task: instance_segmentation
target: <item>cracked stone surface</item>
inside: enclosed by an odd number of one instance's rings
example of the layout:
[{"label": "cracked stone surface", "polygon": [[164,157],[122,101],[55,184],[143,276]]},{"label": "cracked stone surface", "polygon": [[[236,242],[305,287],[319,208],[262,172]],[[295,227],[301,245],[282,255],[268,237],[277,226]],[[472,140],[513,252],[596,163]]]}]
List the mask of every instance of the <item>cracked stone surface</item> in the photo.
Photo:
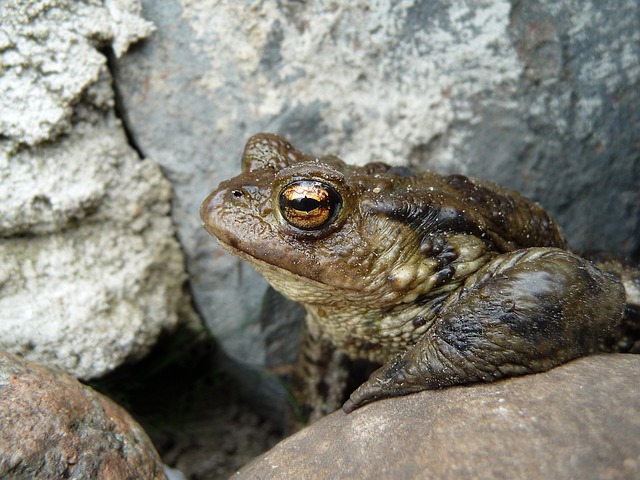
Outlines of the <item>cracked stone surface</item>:
[{"label": "cracked stone surface", "polygon": [[640,157],[637,152],[640,121],[640,7],[636,0],[624,0],[605,10],[599,1],[562,0],[456,2],[408,0],[396,2],[259,2],[248,6],[239,2],[206,0],[197,2],[144,0],[142,14],[156,25],[156,32],[132,52],[117,61],[116,78],[138,147],[161,164],[175,190],[173,214],[181,243],[185,247],[195,301],[209,326],[233,357],[259,365],[266,362],[258,310],[265,283],[243,263],[223,253],[201,227],[197,213],[200,202],[220,181],[236,174],[245,140],[259,130],[283,134],[302,150],[319,154],[334,153],[350,162],[384,161],[412,165],[447,173],[455,171],[495,181],[523,192],[546,207],[559,221],[575,250],[607,250],[637,256],[640,252]]},{"label": "cracked stone surface", "polygon": [[147,353],[162,331],[173,329],[181,318],[189,318],[188,299],[181,288],[186,278],[182,255],[170,217],[171,188],[154,161],[142,158],[130,147],[119,119],[114,115],[114,97],[105,53],[110,48],[115,56],[123,54],[131,42],[152,33],[153,26],[139,16],[140,3],[115,0],[103,2],[49,1],[5,1],[1,9],[0,52],[0,178],[3,186],[0,190],[0,327],[0,349],[57,366],[83,379],[98,377]]},{"label": "cracked stone surface", "polygon": [[[105,73],[106,58],[97,49],[109,45],[118,57],[128,49],[129,44],[149,35],[153,30],[152,24],[140,17],[140,2],[121,0],[107,0],[103,3],[84,1],[32,1],[8,0],[3,2],[0,18],[0,49],[2,72],[0,79],[0,130],[10,141],[32,145],[52,139],[61,133],[70,131],[76,106]],[[88,102],[97,107],[104,107],[104,101],[110,102],[109,97]]]}]

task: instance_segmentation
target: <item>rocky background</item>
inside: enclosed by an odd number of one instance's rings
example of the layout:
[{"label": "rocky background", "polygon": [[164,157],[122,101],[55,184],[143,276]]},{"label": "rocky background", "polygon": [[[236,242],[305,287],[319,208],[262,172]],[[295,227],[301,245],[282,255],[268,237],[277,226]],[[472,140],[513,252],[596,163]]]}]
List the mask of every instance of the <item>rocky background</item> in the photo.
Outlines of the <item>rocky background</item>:
[{"label": "rocky background", "polygon": [[597,1],[517,1],[287,2],[168,1],[143,3],[143,16],[157,27],[153,35],[116,61],[115,77],[129,131],[138,149],[161,165],[174,190],[172,216],[185,252],[195,301],[209,327],[234,357],[258,364],[265,362],[257,319],[264,283],[243,263],[222,253],[202,228],[196,212],[203,198],[222,180],[239,172],[239,159],[246,139],[259,130],[283,134],[301,150],[316,154],[333,153],[350,162],[384,161],[476,176],[510,186],[537,200],[557,218],[575,250],[609,250],[633,256],[640,254],[640,87],[640,13],[637,0],[621,1],[607,8]]},{"label": "rocky background", "polygon": [[[557,218],[574,249],[588,252],[611,251],[639,259],[640,247],[640,5],[634,0],[603,4],[594,0],[334,2],[268,1],[0,0],[0,350],[60,368],[81,380],[94,382],[143,417],[151,410],[166,421],[166,409],[191,413],[181,424],[198,431],[179,440],[162,427],[148,427],[167,463],[197,470],[190,478],[212,478],[232,471],[252,455],[274,443],[276,433],[242,402],[248,385],[261,414],[283,402],[272,381],[249,370],[291,359],[291,341],[272,334],[282,329],[278,300],[263,300],[266,284],[246,265],[223,253],[201,227],[198,206],[218,182],[237,173],[245,139],[260,130],[283,134],[302,150],[319,154],[334,153],[350,162],[386,161],[444,172],[460,172],[514,187],[539,202]],[[203,441],[223,421],[226,444]],[[140,391],[150,391],[166,400],[161,409]],[[128,367],[154,349],[143,369]],[[134,400],[128,394],[140,385]]]}]

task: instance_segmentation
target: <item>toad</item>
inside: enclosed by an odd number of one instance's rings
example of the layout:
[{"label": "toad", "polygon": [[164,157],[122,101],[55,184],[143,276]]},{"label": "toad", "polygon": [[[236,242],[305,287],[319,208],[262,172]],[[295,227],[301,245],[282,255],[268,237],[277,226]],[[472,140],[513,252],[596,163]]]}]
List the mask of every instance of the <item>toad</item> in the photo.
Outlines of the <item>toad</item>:
[{"label": "toad", "polygon": [[[640,272],[615,260],[596,264],[571,252],[553,219],[538,205],[514,191],[461,175],[442,175],[379,163],[351,167],[335,156],[308,156],[274,134],[257,134],[247,142],[242,159],[242,174],[222,183],[203,203],[200,212],[204,225],[226,250],[253,265],[280,293],[304,305],[306,317],[300,354],[292,379],[294,397],[309,410],[312,421],[337,407],[346,399],[343,408],[346,413],[374,400],[430,389],[545,371],[569,360],[598,351],[618,351],[636,348],[625,326],[639,320]],[[361,360],[379,366],[356,390],[347,392],[348,367]]]}]

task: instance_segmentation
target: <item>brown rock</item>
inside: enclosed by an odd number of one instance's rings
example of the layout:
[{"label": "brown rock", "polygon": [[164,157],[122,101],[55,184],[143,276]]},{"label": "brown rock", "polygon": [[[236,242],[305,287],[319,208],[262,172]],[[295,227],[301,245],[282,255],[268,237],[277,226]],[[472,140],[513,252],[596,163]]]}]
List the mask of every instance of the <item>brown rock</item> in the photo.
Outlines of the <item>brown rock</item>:
[{"label": "brown rock", "polygon": [[0,478],[25,478],[126,479],[165,479],[162,463],[150,440],[142,429],[123,408],[63,372],[4,353],[0,353]]},{"label": "brown rock", "polygon": [[597,355],[580,359],[545,373],[491,383],[429,391],[370,404],[348,415],[336,412],[283,441],[237,473],[235,479],[322,479],[503,478],[553,479],[560,478],[640,478],[640,355]]}]

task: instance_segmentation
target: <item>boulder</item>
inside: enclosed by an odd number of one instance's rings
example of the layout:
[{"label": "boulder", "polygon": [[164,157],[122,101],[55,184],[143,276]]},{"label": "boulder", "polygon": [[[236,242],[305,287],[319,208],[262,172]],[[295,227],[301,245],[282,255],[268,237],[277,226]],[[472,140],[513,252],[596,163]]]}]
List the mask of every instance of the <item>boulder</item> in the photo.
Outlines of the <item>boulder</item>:
[{"label": "boulder", "polygon": [[123,408],[59,370],[28,361],[15,355],[0,353],[0,477],[6,479],[65,478],[88,479],[165,479],[163,465],[148,436]]},{"label": "boulder", "polygon": [[122,55],[131,42],[150,34],[154,27],[139,16],[140,3],[110,0],[104,6],[93,2],[23,2],[11,0],[4,3],[0,14],[0,61],[2,68],[0,81],[0,259],[0,350],[58,366],[82,379],[100,377],[125,362],[145,355],[163,331],[170,331],[183,319],[193,316],[183,286],[186,276],[183,257],[170,216],[171,187],[154,161],[142,158],[130,144],[115,111],[115,100],[106,56]]},{"label": "boulder", "polygon": [[618,354],[585,357],[543,373],[488,383],[429,391],[372,403],[346,415],[339,410],[284,440],[235,474],[234,479],[276,478],[280,479],[389,478],[415,479],[430,478],[521,478],[545,480],[551,478],[638,478],[640,474],[640,356]]}]

